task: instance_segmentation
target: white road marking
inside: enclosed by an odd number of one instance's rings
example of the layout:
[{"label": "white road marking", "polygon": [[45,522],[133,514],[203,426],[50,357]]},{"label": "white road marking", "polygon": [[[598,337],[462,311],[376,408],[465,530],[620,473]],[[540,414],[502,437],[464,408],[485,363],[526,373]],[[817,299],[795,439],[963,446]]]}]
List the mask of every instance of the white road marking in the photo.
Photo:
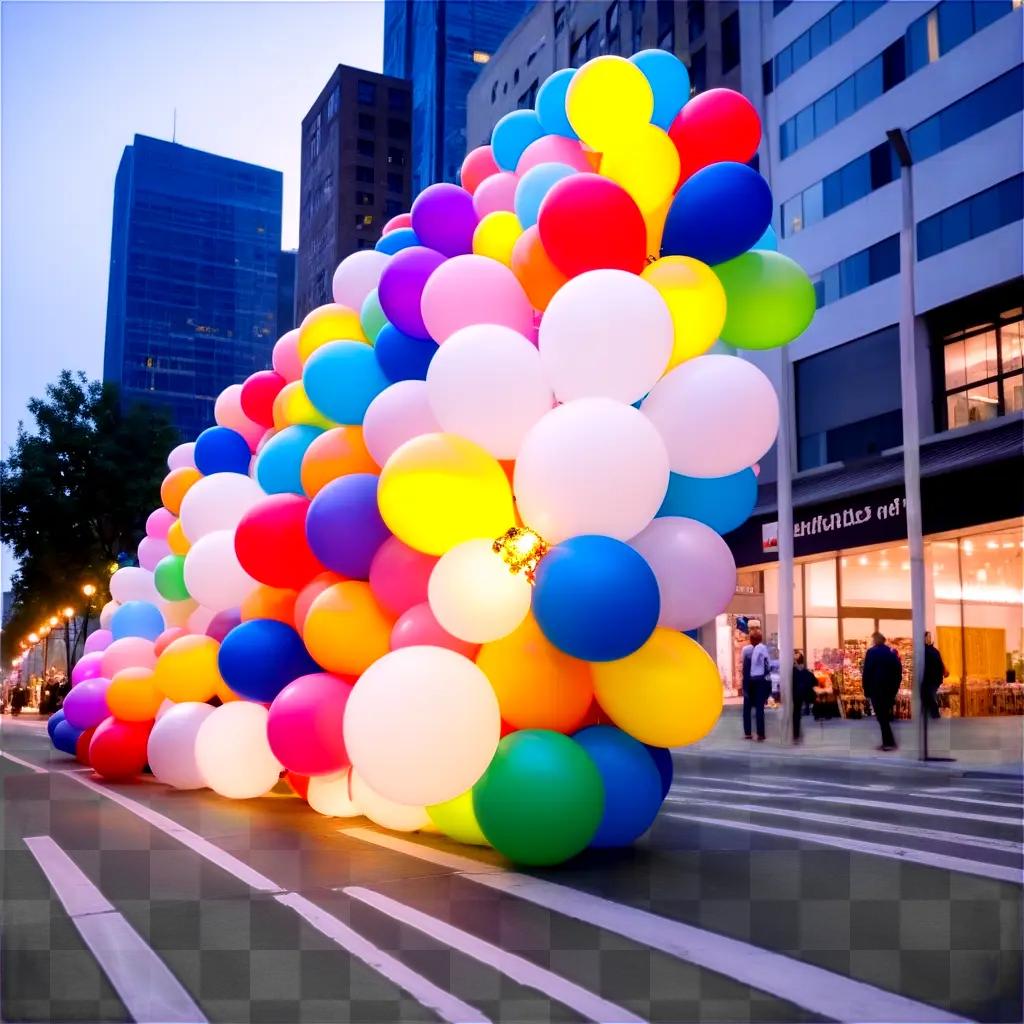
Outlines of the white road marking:
[{"label": "white road marking", "polygon": [[0,751],[0,757],[4,758],[12,762],[27,768],[36,773],[41,774],[48,774],[48,770],[38,765],[18,757],[6,751]]},{"label": "white road marking", "polygon": [[133,1020],[142,1024],[170,1024],[175,1021],[202,1024],[208,1020],[186,990],[153,950],[110,903],[58,844],[48,836],[36,836],[24,840],[52,888]]},{"label": "white road marking", "polygon": [[553,1000],[570,1008],[588,1020],[602,1024],[643,1024],[644,1019],[619,1006],[592,993],[571,981],[516,954],[512,953],[439,919],[375,891],[358,886],[342,888],[343,893],[446,944],[456,950],[491,967],[522,985],[538,990]]},{"label": "white road marking", "polygon": [[739,775],[729,778],[687,773],[675,780],[674,785],[686,785],[688,781],[695,783],[705,781],[727,783],[733,785],[749,785],[771,790],[799,791],[804,786],[832,787],[859,791],[885,791],[893,789],[893,785],[876,783],[855,785],[846,783],[829,782],[822,780],[799,779],[791,776],[765,775],[758,773],[756,778],[791,783],[787,786],[781,787],[748,779]]},{"label": "white road marking", "polygon": [[[912,790],[908,793],[928,799],[943,800],[954,803],[959,803],[1006,809],[1007,810],[1021,810],[1021,801],[1005,800],[999,800],[988,798],[983,799],[975,797],[949,796],[940,792],[929,792],[918,790]],[[996,794],[1000,796],[1007,796],[1010,794]]]},{"label": "white road marking", "polygon": [[711,970],[842,1024],[918,1024],[923,1020],[935,1024],[966,1020],[959,1016],[783,955],[595,895],[497,867],[366,828],[342,828],[341,834],[423,860],[449,867],[468,880],[616,934],[689,963]]}]

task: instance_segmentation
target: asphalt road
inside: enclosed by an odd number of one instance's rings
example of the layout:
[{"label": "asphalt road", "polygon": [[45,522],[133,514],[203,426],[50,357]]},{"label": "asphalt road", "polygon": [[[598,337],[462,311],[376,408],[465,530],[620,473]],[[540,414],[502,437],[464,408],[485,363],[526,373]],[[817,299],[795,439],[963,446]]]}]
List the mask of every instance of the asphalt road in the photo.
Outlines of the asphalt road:
[{"label": "asphalt road", "polygon": [[948,769],[787,759],[762,746],[736,753],[679,754],[673,790],[652,832],[633,849],[586,855],[554,871],[518,872],[491,852],[458,846],[432,834],[388,834],[359,819],[324,819],[290,794],[232,803],[206,791],[179,793],[152,781],[110,786],[49,747],[41,721],[3,719],[0,727],[0,778],[3,782],[3,915],[0,1014],[5,1021],[420,1021],[657,1021],[980,1021],[1022,1020],[1021,895],[1022,792],[1020,779],[982,777]]}]

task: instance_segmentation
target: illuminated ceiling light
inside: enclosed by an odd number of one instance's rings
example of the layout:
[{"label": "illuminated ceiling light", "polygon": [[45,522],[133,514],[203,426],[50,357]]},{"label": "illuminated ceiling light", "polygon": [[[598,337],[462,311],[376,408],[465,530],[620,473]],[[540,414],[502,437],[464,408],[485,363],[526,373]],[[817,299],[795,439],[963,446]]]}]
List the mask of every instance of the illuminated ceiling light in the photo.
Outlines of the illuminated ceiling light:
[{"label": "illuminated ceiling light", "polygon": [[972,555],[974,551],[974,543],[970,540],[965,540],[962,545],[964,553],[968,555]]},{"label": "illuminated ceiling light", "polygon": [[473,63],[484,64],[488,63],[491,58],[490,54],[484,51],[474,50],[472,56]]},{"label": "illuminated ceiling light", "polygon": [[863,555],[858,558],[858,564],[861,566],[867,566],[871,563],[867,555]]},{"label": "illuminated ceiling light", "polygon": [[900,567],[902,571],[909,571],[910,567],[909,561],[902,562]]}]

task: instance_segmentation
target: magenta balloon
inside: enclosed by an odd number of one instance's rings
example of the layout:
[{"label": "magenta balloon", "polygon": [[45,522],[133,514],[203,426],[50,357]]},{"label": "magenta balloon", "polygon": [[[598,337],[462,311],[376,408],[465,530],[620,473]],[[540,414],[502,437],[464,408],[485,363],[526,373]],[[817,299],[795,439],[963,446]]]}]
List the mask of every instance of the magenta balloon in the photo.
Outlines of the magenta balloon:
[{"label": "magenta balloon", "polygon": [[166,508],[162,507],[151,512],[147,519],[146,526],[147,536],[158,540],[166,539],[169,528],[173,525],[177,517]]},{"label": "magenta balloon", "polygon": [[472,252],[473,235],[479,219],[475,210],[472,195],[465,189],[455,184],[442,182],[430,185],[419,194],[411,208],[412,229],[425,247],[429,247],[447,256],[454,256]]},{"label": "magenta balloon", "polygon": [[445,257],[435,250],[421,246],[411,246],[396,253],[383,271],[378,286],[378,300],[387,319],[400,331],[415,338],[426,339],[430,338],[420,310],[421,295],[429,277],[445,261]]},{"label": "magenta balloon", "polygon": [[[102,652],[113,640],[113,635],[110,630],[101,628],[96,630],[90,634],[85,641],[83,654],[88,655],[97,652]],[[74,682],[74,669],[71,675]]]},{"label": "magenta balloon", "polygon": [[391,650],[414,646],[430,646],[448,648],[474,661],[479,649],[479,645],[468,643],[449,634],[437,621],[428,603],[424,602],[409,609],[398,619],[393,628],[390,639]]},{"label": "magenta balloon", "polygon": [[339,771],[350,763],[343,736],[344,713],[355,681],[326,673],[315,673],[297,678],[283,688],[271,703],[267,723],[267,736],[272,752],[288,770],[307,776],[323,775]]},{"label": "magenta balloon", "polygon": [[106,693],[110,683],[109,678],[95,677],[83,681],[66,695],[63,703],[64,719],[77,729],[88,729],[96,726],[111,714],[106,701]]},{"label": "magenta balloon", "polygon": [[206,635],[221,643],[230,631],[241,623],[242,619],[239,609],[229,609],[216,613],[208,624],[205,630]]},{"label": "magenta balloon", "polygon": [[431,573],[438,560],[436,556],[429,555],[411,548],[393,535],[381,545],[374,556],[369,573],[369,585],[375,598],[388,611],[396,615],[400,615],[415,605],[426,602],[428,598],[428,584]]},{"label": "magenta balloon", "polygon": [[[84,654],[74,667],[71,674],[72,686],[101,675],[101,667],[104,649],[109,646],[109,642],[102,647]],[[112,641],[112,634],[105,630],[97,632],[106,632]]]}]

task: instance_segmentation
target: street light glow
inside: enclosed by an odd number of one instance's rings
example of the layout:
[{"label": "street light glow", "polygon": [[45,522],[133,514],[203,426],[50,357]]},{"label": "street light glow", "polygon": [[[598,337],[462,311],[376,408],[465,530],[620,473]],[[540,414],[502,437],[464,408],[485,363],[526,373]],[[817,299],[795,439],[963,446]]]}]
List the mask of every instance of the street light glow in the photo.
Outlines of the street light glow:
[{"label": "street light glow", "polygon": [[34,632],[30,633],[28,638],[30,643],[34,645],[38,643],[40,638],[38,634]]},{"label": "street light glow", "polygon": [[67,619],[71,619],[75,614],[75,610],[70,606],[68,606],[63,609],[63,616]]},{"label": "street light glow", "polygon": [[96,592],[97,587],[89,582],[82,587],[82,591],[83,595],[89,598],[93,597]]},{"label": "street light glow", "polygon": [[51,628],[56,627],[59,623],[58,617],[54,615],[50,617],[48,621]]}]

